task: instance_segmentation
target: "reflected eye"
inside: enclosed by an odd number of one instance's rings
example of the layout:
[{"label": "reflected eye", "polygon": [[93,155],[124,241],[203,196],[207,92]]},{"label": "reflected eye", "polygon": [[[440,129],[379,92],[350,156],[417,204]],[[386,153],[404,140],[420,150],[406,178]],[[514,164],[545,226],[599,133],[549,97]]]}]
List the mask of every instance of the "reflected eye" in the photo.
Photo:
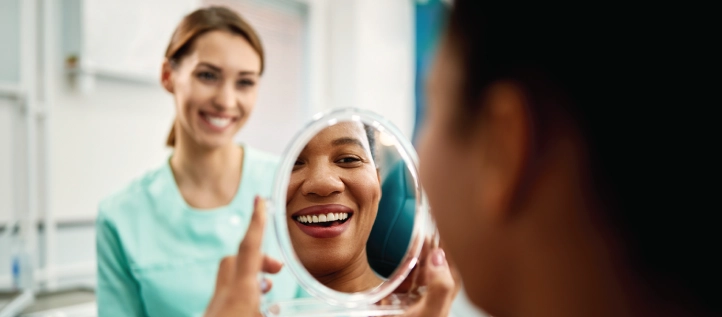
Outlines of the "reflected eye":
[{"label": "reflected eye", "polygon": [[294,171],[298,169],[304,165],[305,163],[301,160],[297,160],[294,162],[293,171]]},{"label": "reflected eye", "polygon": [[198,73],[197,72],[196,77],[199,79],[203,81],[214,81],[218,79],[218,76],[215,74],[211,72],[205,71],[203,71]]},{"label": "reflected eye", "polygon": [[342,157],[335,162],[339,164],[355,166],[360,164],[364,162],[361,158],[354,156],[346,156],[348,157]]}]

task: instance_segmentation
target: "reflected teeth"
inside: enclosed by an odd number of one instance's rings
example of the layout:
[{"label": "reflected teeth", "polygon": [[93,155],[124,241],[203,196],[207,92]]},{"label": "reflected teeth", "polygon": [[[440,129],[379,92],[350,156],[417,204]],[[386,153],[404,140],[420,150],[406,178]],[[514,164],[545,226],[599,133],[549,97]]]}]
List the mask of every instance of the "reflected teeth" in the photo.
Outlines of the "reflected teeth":
[{"label": "reflected teeth", "polygon": [[217,117],[211,116],[207,114],[203,115],[207,120],[212,125],[219,128],[223,128],[227,126],[231,123],[232,119],[231,118]]},{"label": "reflected teeth", "polygon": [[300,216],[295,219],[302,223],[312,223],[329,222],[341,220],[344,220],[348,218],[348,213],[330,213],[326,214],[314,215]]}]

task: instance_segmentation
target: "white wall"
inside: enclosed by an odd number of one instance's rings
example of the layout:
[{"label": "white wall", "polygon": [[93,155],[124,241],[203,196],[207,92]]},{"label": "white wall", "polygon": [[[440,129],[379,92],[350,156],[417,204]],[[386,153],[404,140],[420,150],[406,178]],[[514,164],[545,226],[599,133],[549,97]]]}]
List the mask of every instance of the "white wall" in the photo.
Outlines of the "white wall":
[{"label": "white wall", "polygon": [[81,20],[83,25],[81,32],[83,41],[82,45],[81,62],[86,66],[100,70],[134,75],[149,78],[154,81],[158,75],[159,66],[162,62],[167,43],[176,25],[186,14],[199,6],[200,0],[125,0],[121,1],[80,1],[83,14]]},{"label": "white wall", "polygon": [[329,19],[328,35],[329,41],[329,99],[330,107],[355,107],[367,109],[379,113],[398,126],[400,130],[411,138],[414,125],[414,19],[414,1],[363,0],[328,1]]},{"label": "white wall", "polygon": [[104,80],[98,80],[94,91],[84,96],[70,89],[62,81],[55,89],[56,102],[54,110],[50,144],[53,157],[50,166],[51,170],[50,203],[59,219],[87,219],[94,215],[99,200],[117,190],[146,171],[162,164],[170,152],[164,147],[166,134],[171,126],[174,111],[172,99],[159,85],[142,85]]},{"label": "white wall", "polygon": [[396,124],[407,137],[411,138],[414,124],[414,63],[415,59],[414,50],[414,6],[412,1],[365,0],[358,1],[354,15],[354,19],[357,26],[355,32],[357,58],[355,59],[357,102],[360,106],[382,114]]}]

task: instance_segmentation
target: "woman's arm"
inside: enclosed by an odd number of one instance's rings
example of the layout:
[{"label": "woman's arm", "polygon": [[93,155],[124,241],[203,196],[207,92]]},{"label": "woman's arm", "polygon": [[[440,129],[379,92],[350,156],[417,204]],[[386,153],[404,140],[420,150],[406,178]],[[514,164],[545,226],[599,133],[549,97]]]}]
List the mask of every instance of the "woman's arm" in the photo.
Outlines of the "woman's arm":
[{"label": "woman's arm", "polygon": [[116,230],[111,221],[106,218],[104,212],[100,210],[96,225],[97,276],[97,287],[96,294],[98,310],[98,316],[102,317],[115,316],[146,316],[140,296],[138,284],[131,274],[130,269]]}]

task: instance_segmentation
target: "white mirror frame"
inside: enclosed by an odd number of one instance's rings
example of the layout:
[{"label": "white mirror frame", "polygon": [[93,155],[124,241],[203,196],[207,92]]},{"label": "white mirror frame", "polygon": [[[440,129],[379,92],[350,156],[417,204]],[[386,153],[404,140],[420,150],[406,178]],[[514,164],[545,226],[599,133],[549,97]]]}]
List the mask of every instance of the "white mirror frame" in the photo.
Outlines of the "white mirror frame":
[{"label": "white mirror frame", "polygon": [[[352,308],[376,303],[390,294],[402,283],[416,264],[424,242],[432,223],[428,210],[428,202],[419,182],[418,167],[418,156],[410,141],[404,136],[396,126],[381,116],[369,111],[353,108],[342,108],[323,113],[317,114],[312,120],[291,142],[285,151],[275,178],[273,195],[269,203],[269,211],[273,220],[275,232],[285,265],[289,269],[303,288],[313,296],[332,305]],[[292,170],[295,161],[302,150],[311,139],[322,130],[337,123],[348,121],[361,122],[390,135],[394,140],[396,148],[400,150],[400,155],[406,164],[415,182],[416,196],[416,210],[411,240],[407,252],[399,266],[391,276],[383,283],[377,287],[363,292],[353,293],[345,293],[334,290],[322,284],[311,275],[301,263],[293,248],[288,230],[286,210],[286,196]]]}]

